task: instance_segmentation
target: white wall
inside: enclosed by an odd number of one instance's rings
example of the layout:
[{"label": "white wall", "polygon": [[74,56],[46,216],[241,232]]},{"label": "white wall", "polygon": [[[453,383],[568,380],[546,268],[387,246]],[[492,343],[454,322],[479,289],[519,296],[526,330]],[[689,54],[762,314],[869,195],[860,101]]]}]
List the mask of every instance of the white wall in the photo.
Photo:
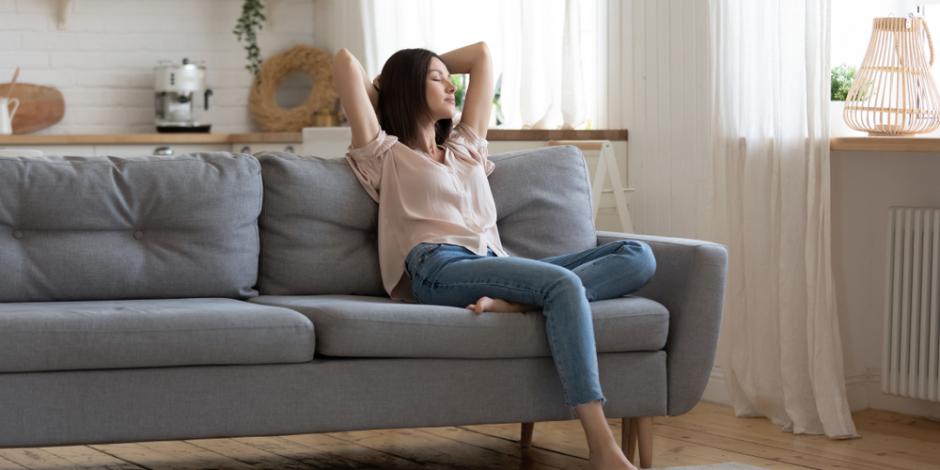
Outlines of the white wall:
[{"label": "white wall", "polygon": [[836,151],[831,155],[833,268],[845,360],[845,368],[850,404],[853,409],[873,408],[890,410],[940,419],[940,403],[910,399],[882,393],[880,388],[883,342],[883,325],[885,309],[888,207],[896,206],[940,207],[940,188],[937,184],[937,177],[940,173],[940,155],[932,153],[896,152],[858,152]]},{"label": "white wall", "polygon": [[[940,158],[937,154],[900,152],[852,152],[836,151],[831,154],[833,268],[844,352],[846,380],[850,405],[853,410],[868,408],[884,409],[940,419],[940,404],[882,393],[880,384],[882,369],[884,305],[887,244],[886,239],[888,208],[892,206],[940,207],[940,188],[936,184],[936,175],[940,173]],[[914,10],[914,4],[927,4],[929,22],[934,20],[938,8],[936,0],[832,0],[832,65],[846,63],[856,68],[860,65],[868,45],[874,17],[903,15]],[[847,135],[865,135],[854,131],[843,131]],[[838,124],[844,127],[840,117],[834,116]],[[932,136],[940,137],[940,130]],[[938,25],[928,24],[936,29]]]},{"label": "white wall", "polygon": [[[73,0],[73,9],[65,30],[57,30],[56,0],[0,0],[0,83],[9,81],[17,64],[22,68],[19,82],[56,86],[62,91],[66,104],[65,116],[59,124],[38,133],[117,133],[154,132],[153,67],[162,59],[180,62],[183,57],[206,62],[208,83],[214,90],[208,118],[214,132],[245,132],[254,130],[246,107],[252,75],[243,67],[247,62],[244,51],[232,32],[241,10],[241,0]],[[268,16],[271,21],[258,36],[263,58],[297,44],[314,44],[314,0],[275,0]],[[304,80],[291,80],[285,87],[293,86],[296,100],[296,90]]]},{"label": "white wall", "polygon": [[696,210],[697,202],[706,197],[706,177],[711,170],[704,167],[705,159],[700,158],[704,152],[707,96],[700,92],[705,88],[700,78],[708,60],[708,35],[703,18],[707,18],[708,2],[673,0],[607,0],[600,16],[608,19],[606,44],[609,49],[601,96],[609,96],[600,121],[611,128],[628,128],[629,183],[637,189],[630,200],[631,215],[638,233],[707,238],[700,230],[707,225],[700,219],[705,213]]}]

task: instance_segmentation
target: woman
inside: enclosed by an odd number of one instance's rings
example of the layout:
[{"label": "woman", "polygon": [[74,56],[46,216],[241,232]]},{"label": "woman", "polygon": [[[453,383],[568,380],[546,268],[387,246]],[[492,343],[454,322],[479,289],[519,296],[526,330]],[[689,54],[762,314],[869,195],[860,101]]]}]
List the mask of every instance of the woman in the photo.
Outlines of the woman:
[{"label": "woman", "polygon": [[[537,260],[509,256],[502,248],[496,225],[496,212],[487,177],[496,167],[487,157],[486,135],[491,112],[493,89],[491,56],[485,43],[481,42],[438,55],[423,49],[406,49],[391,55],[377,78],[370,83],[358,60],[344,48],[336,54],[333,65],[334,83],[351,126],[352,140],[347,160],[366,192],[379,204],[379,260],[384,287],[393,299],[469,308],[475,315],[484,312],[523,312],[541,309],[546,319],[547,336],[569,409],[574,408],[587,436],[593,469],[633,469],[612,435],[603,412],[604,397],[600,385],[589,301],[623,296],[647,283],[655,270],[655,260],[648,245],[634,241],[618,241],[578,253]],[[456,108],[450,73],[469,73],[470,79],[460,123],[452,126]]]}]

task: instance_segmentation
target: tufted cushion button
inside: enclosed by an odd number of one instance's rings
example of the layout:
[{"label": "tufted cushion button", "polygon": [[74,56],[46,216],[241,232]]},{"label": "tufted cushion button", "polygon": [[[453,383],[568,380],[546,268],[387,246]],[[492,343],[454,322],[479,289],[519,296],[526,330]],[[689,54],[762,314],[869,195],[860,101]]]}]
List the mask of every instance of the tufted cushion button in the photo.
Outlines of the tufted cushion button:
[{"label": "tufted cushion button", "polygon": [[142,239],[143,235],[143,232],[139,230],[138,230],[134,232],[133,237],[138,240]]},{"label": "tufted cushion button", "polygon": [[23,232],[19,230],[14,230],[12,234],[12,236],[16,239],[21,239],[23,236]]}]

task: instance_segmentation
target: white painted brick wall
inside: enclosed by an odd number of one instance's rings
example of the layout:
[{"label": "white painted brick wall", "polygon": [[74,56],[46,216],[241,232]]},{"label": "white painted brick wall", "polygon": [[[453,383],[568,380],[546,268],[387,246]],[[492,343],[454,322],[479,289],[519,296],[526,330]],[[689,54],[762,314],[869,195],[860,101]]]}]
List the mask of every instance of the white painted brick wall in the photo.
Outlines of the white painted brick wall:
[{"label": "white painted brick wall", "polygon": [[[249,132],[258,130],[249,117],[247,104],[251,81],[244,50],[232,33],[243,4],[240,0],[73,0],[73,8],[65,31],[57,28],[57,0],[0,0],[0,83],[9,82],[16,65],[21,67],[20,82],[54,86],[62,91],[67,106],[62,122],[37,133],[46,134],[120,133],[154,133],[153,67],[161,60],[180,62],[183,57],[204,61],[207,68],[207,81],[214,91],[208,116],[213,132]],[[270,21],[258,35],[263,58],[298,44],[314,45],[314,0],[277,0],[269,3],[268,16]],[[284,81],[283,92],[288,102],[299,103],[307,92],[302,78]]]}]

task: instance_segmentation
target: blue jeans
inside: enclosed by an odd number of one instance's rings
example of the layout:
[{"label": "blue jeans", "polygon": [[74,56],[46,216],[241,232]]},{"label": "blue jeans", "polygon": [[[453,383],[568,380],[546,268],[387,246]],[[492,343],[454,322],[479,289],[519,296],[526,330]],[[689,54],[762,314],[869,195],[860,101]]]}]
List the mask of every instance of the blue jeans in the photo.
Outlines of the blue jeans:
[{"label": "blue jeans", "polygon": [[563,387],[566,405],[570,407],[600,400],[602,405],[608,402],[601,391],[590,301],[621,297],[637,290],[651,279],[656,269],[656,262],[651,249],[645,242],[621,240],[579,252],[536,260],[522,257],[496,257],[491,248],[484,257],[458,245],[439,243],[420,243],[411,250],[405,260],[405,268],[412,281],[412,292],[419,303],[451,306],[465,308],[483,296],[539,306],[545,318],[548,344]]}]

